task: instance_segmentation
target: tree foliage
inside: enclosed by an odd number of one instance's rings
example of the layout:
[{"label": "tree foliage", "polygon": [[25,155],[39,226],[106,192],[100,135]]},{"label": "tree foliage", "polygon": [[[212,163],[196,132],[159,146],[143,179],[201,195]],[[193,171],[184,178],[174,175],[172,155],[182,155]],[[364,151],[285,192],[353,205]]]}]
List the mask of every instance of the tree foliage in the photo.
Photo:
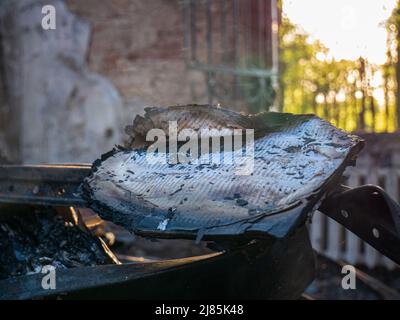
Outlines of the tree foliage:
[{"label": "tree foliage", "polygon": [[287,17],[282,16],[280,31],[280,86],[281,90],[280,101],[281,107],[285,112],[304,113],[314,113],[330,121],[334,124],[346,130],[373,131],[393,131],[397,129],[396,96],[398,91],[396,75],[400,76],[400,70],[397,62],[398,50],[397,41],[399,33],[400,20],[399,15],[400,6],[394,10],[391,17],[385,24],[388,31],[387,50],[387,62],[383,65],[375,65],[370,63],[362,57],[355,61],[349,60],[335,60],[330,54],[329,50],[320,42],[311,39],[309,35],[300,28],[292,23]]}]

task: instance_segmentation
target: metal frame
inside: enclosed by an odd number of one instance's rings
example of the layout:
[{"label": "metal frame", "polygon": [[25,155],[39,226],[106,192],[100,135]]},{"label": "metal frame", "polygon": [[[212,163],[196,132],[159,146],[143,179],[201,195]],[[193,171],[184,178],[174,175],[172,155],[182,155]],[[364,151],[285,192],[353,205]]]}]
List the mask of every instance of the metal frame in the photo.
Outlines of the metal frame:
[{"label": "metal frame", "polygon": [[318,210],[336,221],[351,231],[373,247],[400,265],[400,205],[391,198],[382,188],[372,185],[366,185],[361,187],[351,188],[342,186],[333,194],[328,197],[321,205]]},{"label": "metal frame", "polygon": [[315,270],[314,261],[314,256],[305,226],[302,226],[287,238],[273,242],[258,240],[233,248],[232,250],[187,258],[140,263],[129,263],[117,265],[106,265],[90,267],[80,267],[63,270],[57,270],[57,287],[53,290],[46,290],[41,285],[43,277],[41,273],[15,277],[0,281],[0,299],[30,299],[39,298],[56,299],[60,296],[65,299],[209,299],[298,299],[313,279]]},{"label": "metal frame", "polygon": [[71,164],[67,165],[10,165],[0,166],[0,203],[23,204],[43,205],[66,206],[78,206],[85,207],[86,203],[77,193],[78,188],[86,175],[90,174],[91,165],[87,164]]},{"label": "metal frame", "polygon": [[[381,188],[371,185],[353,188],[343,186],[331,193],[322,203],[318,209],[321,212],[334,219],[368,243],[394,261],[400,264],[400,205],[396,202]],[[91,172],[91,166],[84,164],[71,164],[69,165],[44,165],[22,166],[10,165],[0,166],[0,203],[29,204],[39,205],[72,206],[84,207],[88,205],[78,192],[81,181]]]}]

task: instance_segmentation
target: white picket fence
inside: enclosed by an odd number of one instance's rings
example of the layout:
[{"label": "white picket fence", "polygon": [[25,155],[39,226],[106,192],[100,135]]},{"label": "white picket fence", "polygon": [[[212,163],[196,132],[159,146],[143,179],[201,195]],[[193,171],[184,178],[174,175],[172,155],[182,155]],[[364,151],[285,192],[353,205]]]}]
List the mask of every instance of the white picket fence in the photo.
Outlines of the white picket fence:
[{"label": "white picket fence", "polygon": [[[314,249],[321,254],[326,256],[336,261],[343,260],[353,265],[363,264],[371,268],[383,266],[391,270],[399,266],[391,260],[381,254],[354,234],[333,220],[317,211],[312,218],[312,222],[309,226],[311,241]],[[353,168],[348,171],[349,177],[347,184],[352,187],[367,184],[373,184],[381,186],[390,196],[399,201],[400,179],[400,169],[392,168],[380,168],[376,169],[366,168]]]}]

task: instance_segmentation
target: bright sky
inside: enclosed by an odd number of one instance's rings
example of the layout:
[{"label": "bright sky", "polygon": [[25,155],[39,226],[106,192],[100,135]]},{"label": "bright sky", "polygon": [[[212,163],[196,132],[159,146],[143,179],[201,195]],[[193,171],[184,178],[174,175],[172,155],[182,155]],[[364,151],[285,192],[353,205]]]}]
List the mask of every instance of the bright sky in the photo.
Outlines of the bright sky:
[{"label": "bright sky", "polygon": [[292,22],[299,25],[315,39],[318,39],[329,48],[333,56],[337,59],[356,59],[360,56],[366,57],[370,62],[381,64],[385,62],[386,42],[386,30],[379,24],[390,16],[392,11],[395,6],[396,0],[283,0],[283,10]]}]

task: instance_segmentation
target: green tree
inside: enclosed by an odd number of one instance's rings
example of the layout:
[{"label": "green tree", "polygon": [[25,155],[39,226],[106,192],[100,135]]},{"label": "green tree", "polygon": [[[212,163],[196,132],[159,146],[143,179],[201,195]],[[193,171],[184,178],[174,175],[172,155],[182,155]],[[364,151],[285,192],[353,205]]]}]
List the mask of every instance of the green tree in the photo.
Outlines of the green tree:
[{"label": "green tree", "polygon": [[395,114],[396,127],[400,129],[400,63],[399,59],[400,55],[400,2],[399,0],[390,17],[386,22],[387,38],[387,58],[386,63],[382,66],[382,70],[384,82],[385,108],[388,131],[390,127],[390,121],[391,97],[395,97],[395,102],[392,107]]},{"label": "green tree", "polygon": [[[345,60],[337,61],[331,57],[329,50],[320,41],[312,41],[307,33],[297,26],[291,23],[287,17],[283,16],[281,20],[280,31],[280,86],[281,90],[280,97],[281,109],[288,112],[301,113],[314,113],[347,130],[381,131],[389,129],[388,121],[382,125],[382,120],[387,118],[390,107],[381,106],[382,102],[376,101],[375,94],[379,88],[371,87],[377,72],[381,72],[381,66],[372,65],[365,59],[361,57],[357,61]],[[386,87],[389,96],[390,79]],[[389,68],[385,74],[390,74]]]}]

